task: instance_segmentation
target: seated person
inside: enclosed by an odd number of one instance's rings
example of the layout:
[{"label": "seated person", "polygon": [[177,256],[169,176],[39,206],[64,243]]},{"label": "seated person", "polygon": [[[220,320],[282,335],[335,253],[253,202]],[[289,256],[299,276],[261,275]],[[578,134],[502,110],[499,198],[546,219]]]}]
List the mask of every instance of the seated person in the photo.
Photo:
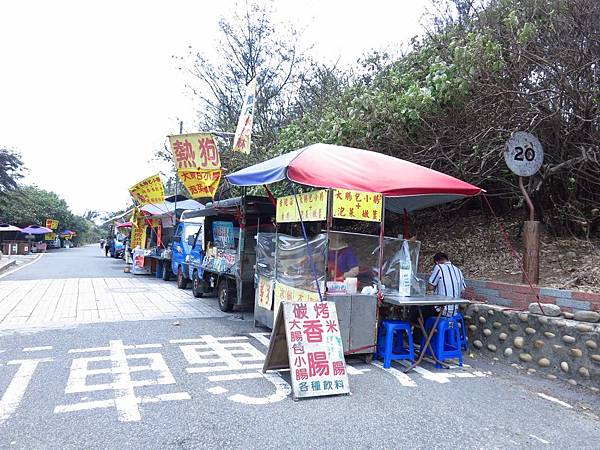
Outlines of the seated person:
[{"label": "seated person", "polygon": [[340,234],[331,234],[330,239],[328,255],[329,273],[329,279],[333,281],[343,281],[348,277],[356,277],[359,272],[359,265],[358,260],[353,250],[348,245]]},{"label": "seated person", "polygon": [[[435,254],[433,258],[435,266],[429,279],[428,291],[435,291],[435,294],[455,298],[460,298],[463,292],[466,287],[462,271],[451,263],[448,257],[445,253],[440,252]],[[450,317],[454,315],[456,310],[456,305],[447,305],[444,309],[442,315],[446,317]]]}]

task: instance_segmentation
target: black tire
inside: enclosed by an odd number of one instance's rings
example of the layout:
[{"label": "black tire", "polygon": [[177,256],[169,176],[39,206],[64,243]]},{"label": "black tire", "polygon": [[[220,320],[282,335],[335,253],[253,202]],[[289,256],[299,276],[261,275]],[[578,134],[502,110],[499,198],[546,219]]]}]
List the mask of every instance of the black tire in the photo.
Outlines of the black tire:
[{"label": "black tire", "polygon": [[197,270],[194,270],[192,278],[192,291],[193,295],[195,298],[199,298],[203,296],[204,292],[204,281],[199,277],[198,272]]},{"label": "black tire", "polygon": [[229,284],[228,279],[224,278],[219,282],[218,289],[218,297],[219,305],[220,309],[224,312],[231,312],[233,309],[235,299],[234,296],[229,288]]},{"label": "black tire", "polygon": [[188,280],[185,277],[183,271],[181,267],[178,268],[177,277],[177,287],[180,289],[186,289]]},{"label": "black tire", "polygon": [[169,281],[171,277],[171,271],[169,265],[166,261],[163,262],[162,279],[165,281]]}]

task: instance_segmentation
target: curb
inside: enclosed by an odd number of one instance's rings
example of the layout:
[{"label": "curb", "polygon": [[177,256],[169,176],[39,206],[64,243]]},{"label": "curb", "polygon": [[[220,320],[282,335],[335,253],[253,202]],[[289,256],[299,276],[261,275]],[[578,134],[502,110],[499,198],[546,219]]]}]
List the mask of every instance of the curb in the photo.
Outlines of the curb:
[{"label": "curb", "polygon": [[37,257],[30,261],[22,265],[16,265],[16,261],[14,259],[14,264],[6,265],[9,266],[15,265],[17,266],[7,271],[3,269],[5,268],[0,269],[0,279],[1,279],[11,274],[31,265],[32,264],[40,260],[45,253],[39,253]]},{"label": "curb", "polygon": [[8,263],[1,266],[0,267],[0,274],[8,270],[13,266],[16,266],[16,260],[10,260],[12,261],[8,261]]}]

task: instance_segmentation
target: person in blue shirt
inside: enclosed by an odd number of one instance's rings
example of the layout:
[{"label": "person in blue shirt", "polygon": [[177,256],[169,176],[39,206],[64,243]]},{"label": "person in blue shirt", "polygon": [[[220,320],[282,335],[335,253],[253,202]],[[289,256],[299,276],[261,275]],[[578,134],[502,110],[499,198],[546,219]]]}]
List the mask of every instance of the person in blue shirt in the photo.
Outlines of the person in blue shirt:
[{"label": "person in blue shirt", "polygon": [[343,281],[348,277],[356,277],[359,272],[359,264],[358,259],[352,249],[343,239],[339,234],[331,233],[330,238],[328,256],[330,281]]}]

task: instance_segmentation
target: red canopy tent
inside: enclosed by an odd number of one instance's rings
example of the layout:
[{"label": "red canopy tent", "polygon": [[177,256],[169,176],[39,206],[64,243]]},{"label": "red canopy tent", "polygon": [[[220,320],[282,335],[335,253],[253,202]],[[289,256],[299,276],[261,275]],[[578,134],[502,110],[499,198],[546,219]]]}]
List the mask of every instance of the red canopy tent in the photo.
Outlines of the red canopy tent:
[{"label": "red canopy tent", "polygon": [[480,188],[448,175],[410,162],[372,151],[327,144],[314,144],[229,174],[226,178],[234,185],[245,186],[263,185],[287,179],[296,183],[313,187],[346,189],[350,190],[382,193],[386,198],[386,209],[398,212],[415,210],[477,195],[482,192]]}]

